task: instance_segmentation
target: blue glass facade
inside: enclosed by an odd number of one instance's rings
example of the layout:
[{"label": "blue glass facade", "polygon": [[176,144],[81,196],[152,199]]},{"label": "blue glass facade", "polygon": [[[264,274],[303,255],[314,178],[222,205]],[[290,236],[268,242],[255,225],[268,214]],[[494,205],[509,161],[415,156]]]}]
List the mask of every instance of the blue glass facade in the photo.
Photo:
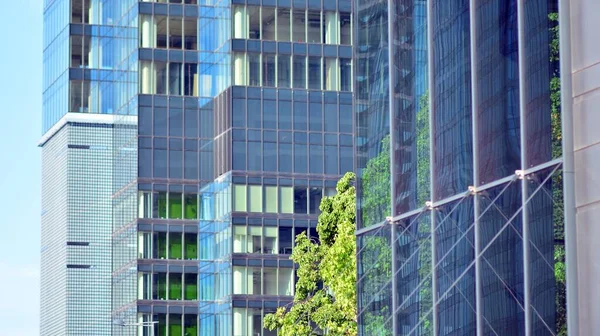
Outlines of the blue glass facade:
[{"label": "blue glass facade", "polygon": [[360,335],[492,335],[558,334],[566,332],[566,302],[564,268],[564,231],[562,185],[562,161],[558,62],[557,1],[544,0],[529,2],[484,0],[478,1],[451,0],[445,1],[401,0],[387,2],[358,0],[355,4],[357,38],[355,48],[357,67],[355,82],[356,147],[358,179],[358,320]]}]

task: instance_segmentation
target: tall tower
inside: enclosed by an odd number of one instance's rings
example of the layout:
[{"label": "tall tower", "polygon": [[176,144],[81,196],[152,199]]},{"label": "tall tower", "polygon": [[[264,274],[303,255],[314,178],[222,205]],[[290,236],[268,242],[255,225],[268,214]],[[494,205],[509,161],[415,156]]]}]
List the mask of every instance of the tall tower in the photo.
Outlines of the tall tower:
[{"label": "tall tower", "polygon": [[295,235],[305,230],[314,238],[320,198],[334,193],[335,183],[342,174],[353,169],[352,4],[350,0],[176,1],[58,0],[45,2],[44,134],[40,143],[43,153],[42,276],[42,335],[227,335],[275,335],[261,327],[264,315],[292,301],[295,275],[290,257]]}]

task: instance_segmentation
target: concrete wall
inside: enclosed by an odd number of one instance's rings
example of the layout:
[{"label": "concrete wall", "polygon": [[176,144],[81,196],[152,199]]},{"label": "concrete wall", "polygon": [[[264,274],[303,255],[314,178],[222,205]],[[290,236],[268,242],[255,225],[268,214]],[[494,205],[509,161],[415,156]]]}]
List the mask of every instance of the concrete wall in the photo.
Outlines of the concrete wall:
[{"label": "concrete wall", "polygon": [[575,198],[577,237],[579,297],[579,335],[596,335],[600,329],[600,42],[598,35],[600,24],[598,17],[600,10],[600,0],[571,0],[571,38],[573,113],[573,127],[575,186]]}]

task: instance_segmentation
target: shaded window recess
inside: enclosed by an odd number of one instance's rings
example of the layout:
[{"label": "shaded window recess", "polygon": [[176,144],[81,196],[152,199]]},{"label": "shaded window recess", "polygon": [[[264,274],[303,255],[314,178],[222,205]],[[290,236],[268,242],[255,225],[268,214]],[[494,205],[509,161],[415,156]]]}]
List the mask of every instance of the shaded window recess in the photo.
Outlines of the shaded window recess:
[{"label": "shaded window recess", "polygon": [[67,264],[67,268],[76,269],[89,269],[93,267],[90,265],[72,264]]},{"label": "shaded window recess", "polygon": [[88,145],[73,145],[69,144],[67,147],[70,149],[90,149],[90,146]]},{"label": "shaded window recess", "polygon": [[67,242],[67,246],[88,246],[91,244],[88,242]]}]

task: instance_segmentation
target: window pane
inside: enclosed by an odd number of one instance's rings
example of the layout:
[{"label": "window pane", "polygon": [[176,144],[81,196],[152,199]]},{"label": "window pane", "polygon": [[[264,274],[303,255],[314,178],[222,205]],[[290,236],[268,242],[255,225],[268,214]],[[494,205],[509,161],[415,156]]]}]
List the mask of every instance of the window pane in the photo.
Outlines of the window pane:
[{"label": "window pane", "polygon": [[179,219],[183,218],[182,213],[182,194],[180,193],[169,193],[169,218],[174,219]]},{"label": "window pane", "polygon": [[182,282],[182,274],[180,273],[170,273],[169,276],[169,300],[180,300],[183,298],[182,291],[183,293]]},{"label": "window pane", "polygon": [[271,7],[262,7],[262,34],[263,34],[262,38],[265,40],[275,40],[275,8]]},{"label": "window pane", "polygon": [[184,64],[184,95],[189,96],[198,96],[198,83],[197,64]]},{"label": "window pane", "polygon": [[169,94],[174,95],[182,95],[182,86],[181,77],[182,63],[169,63]]},{"label": "window pane", "polygon": [[336,91],[339,89],[338,84],[338,67],[336,58],[325,58],[324,79],[324,86],[326,90]]},{"label": "window pane", "polygon": [[153,275],[153,299],[158,300],[166,300],[167,298],[167,274],[165,273],[158,273]]},{"label": "window pane", "polygon": [[325,146],[325,174],[335,175],[339,174],[338,169],[338,147],[336,146]]},{"label": "window pane", "polygon": [[156,26],[156,44],[157,48],[167,48],[167,17],[165,16],[155,16]]},{"label": "window pane", "polygon": [[308,83],[309,89],[313,89],[320,90],[321,88],[321,57],[308,57],[308,79],[309,79]]},{"label": "window pane", "polygon": [[340,40],[341,38],[340,44],[344,44],[348,45],[352,44],[352,40],[351,36],[352,28],[351,30],[352,24],[351,15],[346,13],[341,13],[340,16]]},{"label": "window pane", "polygon": [[247,169],[250,171],[260,171],[261,169],[262,147],[262,143],[260,142],[248,142],[248,165]]},{"label": "window pane", "polygon": [[293,295],[293,270],[286,268],[279,268],[278,287],[278,295],[284,295],[289,296]]},{"label": "window pane", "polygon": [[339,42],[338,37],[339,31],[339,25],[337,12],[326,12],[324,15],[324,37],[325,43],[330,44],[338,44]]},{"label": "window pane", "polygon": [[171,259],[182,259],[182,233],[176,233],[173,232],[169,233],[169,254],[168,258]]},{"label": "window pane", "polygon": [[246,185],[234,185],[234,211],[246,212],[247,210],[247,202],[246,189]]},{"label": "window pane", "polygon": [[306,11],[299,9],[294,9],[293,14],[293,27],[292,25],[293,41],[296,42],[305,42],[305,33]]},{"label": "window pane", "polygon": [[307,214],[308,212],[308,204],[307,189],[303,187],[296,187],[298,188],[294,188],[294,213],[299,214]]},{"label": "window pane", "polygon": [[294,172],[299,173],[307,173],[308,157],[307,153],[308,149],[307,145],[303,144],[298,144],[294,145]]},{"label": "window pane", "polygon": [[234,226],[233,233],[234,231],[233,252],[236,253],[246,253],[248,252],[247,247],[248,246],[247,242],[246,227],[244,226]]},{"label": "window pane", "polygon": [[293,79],[294,85],[293,83],[294,88],[299,88],[306,89],[306,57],[302,56],[295,56],[293,60]]},{"label": "window pane", "polygon": [[267,143],[267,142],[263,144],[263,170],[266,171],[277,171],[277,144],[275,143]]},{"label": "window pane", "polygon": [[262,227],[254,226],[248,228],[249,234],[249,238],[248,242],[249,246],[248,251],[250,253],[262,253]]},{"label": "window pane", "polygon": [[279,232],[278,236],[279,240],[279,253],[282,254],[291,254],[293,245],[293,232],[292,228],[280,227],[278,228]]},{"label": "window pane", "polygon": [[275,87],[275,55],[263,54],[263,70],[262,74],[263,80],[263,86]]},{"label": "window pane", "polygon": [[246,64],[246,53],[237,52],[233,54],[233,71],[234,69],[233,78],[233,83],[236,85],[246,85],[248,76]]},{"label": "window pane", "polygon": [[197,335],[198,331],[198,328],[197,315],[193,314],[185,314],[184,317],[184,335]]},{"label": "window pane", "polygon": [[197,234],[193,233],[185,233],[185,240],[184,244],[185,259],[192,260],[196,259],[198,258],[197,251],[197,246],[198,242],[197,241],[198,239]]},{"label": "window pane", "polygon": [[325,117],[325,131],[328,132],[337,132],[338,130],[338,105],[336,104],[325,104],[324,119]]},{"label": "window pane", "polygon": [[167,219],[167,197],[165,192],[159,192],[153,194],[153,218]]},{"label": "window pane", "polygon": [[277,86],[284,88],[291,88],[291,57],[288,55],[278,55],[278,66],[277,70],[278,74],[278,79]]},{"label": "window pane", "polygon": [[194,18],[195,19],[186,18],[184,21],[184,48],[187,50],[197,50],[197,43],[198,33],[197,35],[198,28],[197,26],[198,20]]},{"label": "window pane", "polygon": [[278,121],[279,129],[283,130],[292,128],[292,110],[291,103],[288,101],[279,101],[278,114]]},{"label": "window pane", "polygon": [[280,143],[279,146],[279,171],[282,172],[292,172],[293,157],[292,154],[292,145],[290,144],[284,144]]},{"label": "window pane", "polygon": [[323,146],[319,145],[310,145],[309,148],[310,155],[309,156],[309,173],[317,173],[322,174],[323,172]]},{"label": "window pane", "polygon": [[262,186],[256,186],[252,185],[249,186],[249,190],[250,212],[262,212],[262,202],[263,198],[262,193]]},{"label": "window pane", "polygon": [[281,213],[293,213],[294,207],[294,203],[293,188],[291,187],[281,187],[280,194]]},{"label": "window pane", "polygon": [[307,43],[321,43],[321,13],[318,11],[308,11],[307,16]]},{"label": "window pane", "polygon": [[248,285],[249,281],[248,277],[246,273],[246,268],[241,266],[233,266],[233,294],[248,294]]},{"label": "window pane", "polygon": [[174,49],[182,49],[183,41],[183,29],[182,25],[183,25],[181,18],[170,18],[169,21],[169,48]]},{"label": "window pane", "polygon": [[[164,62],[156,62],[155,60],[154,65],[155,76],[154,77],[156,81],[155,86],[154,85],[156,94],[167,94],[167,83],[168,79],[167,74],[167,64]],[[166,123],[165,126],[166,128]]]},{"label": "window pane", "polygon": [[264,229],[263,244],[263,253],[266,254],[276,254],[278,253],[277,244],[277,228],[275,227],[265,227]]},{"label": "window pane", "polygon": [[241,39],[249,37],[247,35],[246,6],[233,6],[233,18],[232,22],[233,28],[233,37]]},{"label": "window pane", "polygon": [[198,218],[197,213],[197,195],[195,194],[186,194],[185,197],[185,203],[184,218],[187,219],[196,219]]},{"label": "window pane", "polygon": [[346,59],[342,58],[344,59],[340,59],[340,85],[341,83],[340,90],[343,91],[352,91],[352,63],[351,59]]},{"label": "window pane", "polygon": [[154,233],[153,240],[154,238],[153,245],[153,258],[156,259],[166,259],[167,257],[167,234],[164,232],[157,232],[159,233]]},{"label": "window pane", "polygon": [[322,107],[321,103],[310,103],[309,106],[309,129],[312,131],[322,131]]},{"label": "window pane", "polygon": [[276,102],[271,100],[263,100],[262,114],[263,116],[263,128],[268,129],[277,129],[277,113]]},{"label": "window pane", "polygon": [[[277,290],[277,268],[264,268],[263,283],[263,294],[266,295],[277,295],[278,291]],[[259,333],[260,335],[260,330]]]},{"label": "window pane", "polygon": [[247,6],[249,31],[248,38],[250,39],[259,39],[261,38],[260,33],[260,7],[253,6]]},{"label": "window pane", "polygon": [[266,186],[265,189],[265,212],[270,213],[276,213],[278,212],[278,208],[277,187],[275,186]]},{"label": "window pane", "polygon": [[[185,286],[184,290],[185,296],[185,300],[197,300],[197,274],[185,274]],[[195,324],[195,319],[191,324],[187,316],[189,316],[190,315],[186,315],[186,335],[189,330],[189,326],[190,327]]]},{"label": "window pane", "polygon": [[319,212],[319,208],[322,197],[322,190],[321,188],[311,187],[309,193],[309,210],[310,214],[318,214]]},{"label": "window pane", "polygon": [[260,54],[249,53],[248,56],[248,84],[251,86],[260,86],[261,84],[260,71]]},{"label": "window pane", "polygon": [[246,143],[243,141],[233,141],[233,150],[232,148],[233,159],[232,166],[234,170],[245,170],[246,168]]},{"label": "window pane", "polygon": [[277,13],[277,41],[291,41],[290,26],[291,23],[290,18],[290,10],[283,8],[278,8]]}]

